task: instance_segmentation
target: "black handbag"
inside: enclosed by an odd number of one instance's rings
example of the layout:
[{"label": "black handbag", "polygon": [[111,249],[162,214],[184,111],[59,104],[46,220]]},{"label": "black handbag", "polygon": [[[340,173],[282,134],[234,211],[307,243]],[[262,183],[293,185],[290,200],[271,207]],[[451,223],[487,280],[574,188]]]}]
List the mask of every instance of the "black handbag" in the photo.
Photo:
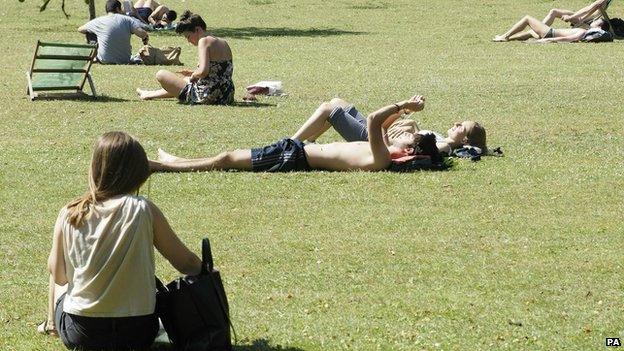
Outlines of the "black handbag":
[{"label": "black handbag", "polygon": [[202,242],[202,270],[199,275],[182,277],[176,279],[165,286],[160,280],[156,278],[157,291],[156,296],[157,304],[156,311],[171,341],[176,349],[185,350],[203,350],[228,351],[232,350],[230,328],[229,307],[219,271],[214,268],[209,240],[205,237]]}]

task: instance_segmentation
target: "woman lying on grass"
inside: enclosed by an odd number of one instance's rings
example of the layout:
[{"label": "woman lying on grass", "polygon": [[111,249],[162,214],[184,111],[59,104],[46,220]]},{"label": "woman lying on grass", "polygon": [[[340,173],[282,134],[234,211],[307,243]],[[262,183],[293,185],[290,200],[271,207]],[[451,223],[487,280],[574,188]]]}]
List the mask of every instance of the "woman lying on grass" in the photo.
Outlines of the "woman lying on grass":
[{"label": "woman lying on grass", "polygon": [[[346,141],[368,141],[368,131],[366,125],[366,118],[351,104],[339,98],[335,98],[328,102],[323,102],[291,138],[314,142],[332,126]],[[438,133],[419,129],[416,121],[406,118],[401,120],[402,113],[395,113],[388,117],[382,126],[386,143],[400,146],[401,141],[415,134],[423,134],[433,133],[436,138],[436,144],[439,151],[448,155],[454,149],[467,145],[480,148],[482,153],[487,153],[486,136],[486,130],[479,123],[471,121],[456,122],[447,132],[446,138]]]},{"label": "woman lying on grass", "polygon": [[494,42],[504,42],[512,40],[518,40],[518,38],[523,38],[527,35],[520,35],[515,37],[513,36],[521,32],[529,26],[530,30],[528,33],[542,43],[551,42],[572,42],[589,41],[591,37],[609,30],[609,26],[608,22],[601,20],[594,21],[589,29],[581,28],[574,28],[556,29],[547,25],[535,18],[528,15],[524,17],[506,32],[493,38]]},{"label": "woman lying on grass", "polygon": [[421,96],[415,96],[410,99],[383,107],[369,115],[367,119],[369,141],[342,142],[327,144],[304,144],[298,139],[283,139],[274,144],[260,148],[227,151],[213,157],[194,159],[186,159],[174,156],[159,149],[159,159],[150,163],[152,171],[157,172],[169,171],[174,172],[225,170],[231,169],[261,172],[280,172],[317,170],[346,171],[356,170],[371,171],[391,170],[396,171],[407,171],[413,169],[422,169],[425,162],[427,168],[443,168],[442,159],[439,155],[433,134],[414,134],[401,140],[397,145],[388,145],[383,137],[382,128],[385,121],[402,111],[411,112],[422,110],[424,102]]},{"label": "woman lying on grass", "polygon": [[[575,12],[567,9],[551,9],[541,22],[550,27],[557,18],[558,18],[565,22],[570,23],[571,26],[589,29],[592,25],[595,27],[600,26],[600,22],[593,23],[597,21],[601,21],[599,10],[606,8],[611,0],[597,0],[592,3],[582,8]],[[527,31],[512,35],[508,40],[517,40],[521,41],[533,38],[539,39],[539,37],[534,31],[529,30]]]},{"label": "woman lying on grass", "polygon": [[159,70],[155,77],[163,88],[156,90],[146,90],[137,88],[136,92],[142,100],[177,97],[181,103],[190,104],[233,104],[235,90],[232,78],[233,68],[232,53],[228,44],[225,40],[210,35],[206,30],[206,24],[200,16],[187,11],[182,16],[176,27],[176,32],[183,35],[187,41],[198,47],[199,61],[197,69],[193,70],[184,70],[177,72],[185,78],[180,77],[174,73],[166,70]]},{"label": "woman lying on grass", "polygon": [[155,309],[154,247],[182,274],[200,274],[201,260],[180,241],[157,206],[143,197],[134,195],[150,174],[147,158],[141,144],[124,132],[109,132],[101,136],[96,144],[91,161],[88,191],[61,209],[54,230],[48,265],[51,274],[47,320],[38,327],[41,333],[59,335],[67,348],[107,350],[128,349],[146,349],[152,344],[159,328],[158,319],[154,313]]}]

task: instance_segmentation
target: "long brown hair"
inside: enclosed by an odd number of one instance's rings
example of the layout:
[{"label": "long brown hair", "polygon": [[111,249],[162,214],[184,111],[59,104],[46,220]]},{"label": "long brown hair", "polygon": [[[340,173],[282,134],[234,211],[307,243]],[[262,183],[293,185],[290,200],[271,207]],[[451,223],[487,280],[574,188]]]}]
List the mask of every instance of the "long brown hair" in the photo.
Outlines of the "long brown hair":
[{"label": "long brown hair", "polygon": [[145,152],[140,143],[125,132],[114,131],[105,133],[99,137],[95,144],[88,176],[88,190],[84,195],[70,202],[67,206],[70,224],[75,227],[79,227],[84,219],[89,213],[93,204],[121,194],[128,194],[138,190],[141,185],[146,181],[150,174],[149,163]]}]

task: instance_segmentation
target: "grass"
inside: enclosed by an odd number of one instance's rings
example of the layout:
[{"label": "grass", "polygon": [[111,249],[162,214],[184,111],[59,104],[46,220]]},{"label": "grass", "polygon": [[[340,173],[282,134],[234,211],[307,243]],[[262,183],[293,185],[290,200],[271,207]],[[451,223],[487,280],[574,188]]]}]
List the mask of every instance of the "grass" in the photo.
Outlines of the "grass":
[{"label": "grass", "polygon": [[[475,119],[487,126],[490,146],[502,146],[507,156],[474,163],[459,161],[451,172],[402,174],[357,172],[351,173],[260,174],[229,172],[154,175],[142,192],[159,205],[181,238],[197,251],[202,237],[211,237],[216,262],[223,274],[241,350],[507,350],[601,349],[607,337],[624,337],[621,237],[624,189],[621,89],[624,79],[618,59],[622,43],[538,45],[489,42],[524,14],[543,16],[550,7],[580,8],[584,1],[503,2],[429,1],[285,1],[239,0],[223,2],[169,1],[173,9],[189,8],[202,14],[211,28],[230,42],[235,58],[234,77],[239,101],[245,86],[263,79],[281,79],[289,97],[261,99],[261,107],[187,107],[171,101],[139,102],[134,95],[135,87],[156,87],[155,67],[95,65],[93,75],[101,100],[45,100],[30,102],[25,94],[25,76],[36,40],[83,42],[75,29],[86,20],[87,8],[80,2],[68,2],[69,20],[54,6],[39,14],[36,1],[5,3],[0,21],[4,35],[0,105],[0,302],[0,350],[63,349],[60,341],[35,335],[34,328],[45,314],[47,274],[45,266],[53,223],[60,206],[84,191],[92,142],[105,130],[125,130],[139,138],[151,157],[159,146],[179,155],[202,156],[230,148],[259,146],[292,134],[320,102],[340,95],[366,112],[420,92],[428,97],[426,109],[415,116],[423,127],[444,132],[453,121]],[[193,68],[197,51],[178,36],[154,33],[152,44],[182,46],[182,62]],[[158,275],[166,281],[176,276],[173,268],[157,256]],[[616,1],[609,10],[613,17],[622,14],[624,7]],[[332,131],[321,140],[339,140]]]}]

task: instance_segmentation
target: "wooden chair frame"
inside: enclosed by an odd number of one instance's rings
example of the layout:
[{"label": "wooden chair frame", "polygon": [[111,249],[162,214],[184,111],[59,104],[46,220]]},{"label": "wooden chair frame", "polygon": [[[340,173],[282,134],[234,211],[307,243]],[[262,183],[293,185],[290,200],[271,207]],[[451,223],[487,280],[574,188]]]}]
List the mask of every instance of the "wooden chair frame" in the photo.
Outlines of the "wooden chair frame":
[{"label": "wooden chair frame", "polygon": [[[96,91],[90,71],[93,61],[97,53],[97,45],[91,44],[77,44],[53,43],[37,41],[35,51],[31,65],[30,70],[26,72],[28,85],[27,89],[27,93],[32,101],[38,96],[37,91],[49,91],[74,90],[78,93],[83,93],[84,84],[88,81],[92,97],[96,97]],[[33,73],[82,73],[84,76],[79,85],[63,86],[33,86]],[[84,60],[86,63],[86,67],[81,69],[69,68],[65,69],[61,68],[35,68],[37,60],[66,60],[79,61]],[[88,55],[54,55],[40,54],[41,47],[88,48],[90,50]]]}]

